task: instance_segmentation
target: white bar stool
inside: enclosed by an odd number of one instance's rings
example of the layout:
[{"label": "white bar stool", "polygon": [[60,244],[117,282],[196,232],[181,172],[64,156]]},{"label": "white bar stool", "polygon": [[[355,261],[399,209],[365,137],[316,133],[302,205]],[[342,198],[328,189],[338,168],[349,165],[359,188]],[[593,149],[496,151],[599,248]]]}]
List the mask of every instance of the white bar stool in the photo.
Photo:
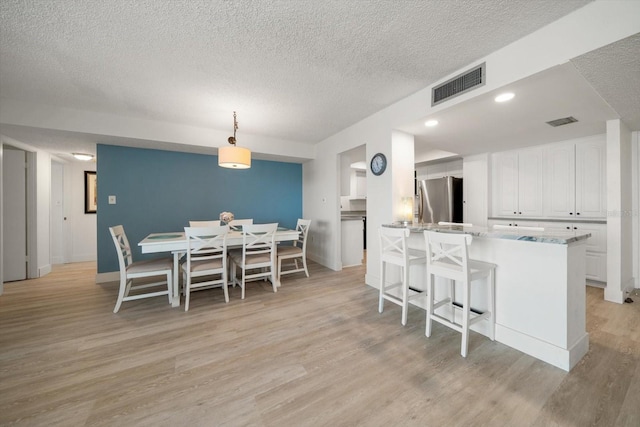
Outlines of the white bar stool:
[{"label": "white bar stool", "polygon": [[[467,234],[425,231],[425,237],[427,257],[426,263],[428,298],[425,336],[430,337],[433,320],[462,333],[461,356],[466,357],[468,350],[469,326],[485,318],[490,323],[489,336],[492,342],[495,338],[495,279],[494,281],[496,264],[473,260],[468,258],[468,246],[472,240],[472,236]],[[471,283],[476,280],[488,278],[488,310],[480,312],[471,308],[470,296],[471,292]],[[435,275],[449,280],[449,297],[435,302],[434,281]],[[455,301],[454,285],[456,280],[464,285],[461,304]],[[450,319],[435,313],[437,309],[446,304],[450,305]],[[455,309],[462,309],[462,324],[455,323]]]},{"label": "white bar stool", "polygon": [[[407,248],[407,239],[411,231],[406,228],[400,228],[380,227],[379,233],[380,241],[380,273],[379,312],[382,313],[384,306],[384,300],[390,301],[402,307],[402,324],[406,326],[409,300],[425,295],[427,291],[414,288],[410,286],[410,267],[416,265],[424,264],[426,260],[426,255],[424,251],[415,250]],[[399,266],[402,270],[401,282],[386,285],[386,268],[387,264]],[[397,288],[401,288],[401,295],[390,293],[388,291]]]}]

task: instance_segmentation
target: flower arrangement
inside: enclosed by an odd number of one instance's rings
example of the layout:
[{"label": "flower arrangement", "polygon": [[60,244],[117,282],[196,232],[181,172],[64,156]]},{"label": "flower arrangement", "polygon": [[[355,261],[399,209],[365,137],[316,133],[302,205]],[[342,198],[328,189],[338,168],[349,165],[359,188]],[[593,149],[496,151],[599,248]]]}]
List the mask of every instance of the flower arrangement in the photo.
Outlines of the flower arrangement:
[{"label": "flower arrangement", "polygon": [[220,218],[220,221],[226,224],[227,224],[233,220],[234,220],[234,214],[231,212],[225,212],[227,211],[220,213],[219,220]]}]

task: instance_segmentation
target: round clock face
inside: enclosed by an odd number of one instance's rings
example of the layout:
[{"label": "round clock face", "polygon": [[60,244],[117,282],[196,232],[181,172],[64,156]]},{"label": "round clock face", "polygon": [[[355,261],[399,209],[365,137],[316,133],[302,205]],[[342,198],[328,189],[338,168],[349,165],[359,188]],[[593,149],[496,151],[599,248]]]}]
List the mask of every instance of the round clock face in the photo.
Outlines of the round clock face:
[{"label": "round clock face", "polygon": [[373,174],[377,176],[381,175],[385,170],[387,165],[387,161],[385,155],[381,153],[377,153],[372,157],[370,166]]}]

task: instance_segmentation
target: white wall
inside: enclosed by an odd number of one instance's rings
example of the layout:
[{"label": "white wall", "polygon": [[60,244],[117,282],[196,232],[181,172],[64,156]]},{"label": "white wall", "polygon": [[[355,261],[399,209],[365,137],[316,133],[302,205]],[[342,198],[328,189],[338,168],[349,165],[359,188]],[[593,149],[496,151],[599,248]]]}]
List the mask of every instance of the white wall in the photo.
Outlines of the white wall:
[{"label": "white wall", "polygon": [[[50,218],[51,174],[51,157],[47,152],[41,151],[36,151],[36,190],[35,194],[36,202],[35,210],[36,218],[36,257],[35,264],[37,268],[37,277],[43,276],[51,272],[50,251]],[[30,257],[32,262],[34,258]]]},{"label": "white wall", "polygon": [[[318,240],[309,242],[310,257],[332,269],[338,269],[340,239],[338,178],[340,174],[338,154],[367,142],[367,163],[377,151],[388,153],[391,149],[391,134],[397,127],[422,119],[427,116],[559,64],[564,63],[580,55],[634,34],[640,31],[640,2],[608,1],[597,1],[486,57],[467,65],[434,83],[436,85],[475,65],[486,62],[488,77],[486,85],[435,107],[429,107],[432,85],[388,107],[328,138],[317,145],[315,160],[303,164],[304,195],[303,210],[305,218],[312,219],[318,226]],[[380,177],[375,177],[369,173],[367,179],[367,240],[368,244],[367,283],[377,286],[373,281],[377,276],[378,264],[377,245],[369,244],[376,241],[376,230],[381,224],[393,221],[393,197],[392,184],[384,177],[391,175],[387,173]],[[413,180],[413,167],[403,172],[397,170],[393,171],[394,177],[406,173],[407,179]],[[559,40],[571,40],[571,43],[558,43]]]},{"label": "white wall", "polygon": [[65,262],[80,262],[97,260],[97,214],[84,214],[84,171],[96,171],[96,162],[72,162],[65,164],[64,173],[64,181],[65,185],[64,192],[65,196],[64,201],[66,221],[65,250]]}]

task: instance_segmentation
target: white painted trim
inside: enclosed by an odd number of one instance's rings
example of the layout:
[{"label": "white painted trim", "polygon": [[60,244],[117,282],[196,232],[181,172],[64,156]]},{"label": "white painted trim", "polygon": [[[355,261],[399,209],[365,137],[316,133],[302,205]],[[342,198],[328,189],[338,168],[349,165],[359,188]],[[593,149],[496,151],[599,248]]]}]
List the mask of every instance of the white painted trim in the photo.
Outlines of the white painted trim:
[{"label": "white painted trim", "polygon": [[119,281],[120,279],[120,275],[119,271],[114,271],[116,272],[110,272],[100,273],[96,274],[95,283],[97,284],[110,282]]},{"label": "white painted trim", "polygon": [[50,264],[48,264],[44,266],[39,268],[38,271],[38,276],[36,277],[42,277],[52,272],[52,265]]},{"label": "white painted trim", "polygon": [[570,349],[566,350],[543,341],[512,330],[504,325],[496,324],[495,337],[497,341],[548,363],[566,371],[570,371],[581,358],[587,353],[589,344],[589,336],[586,332]]}]

